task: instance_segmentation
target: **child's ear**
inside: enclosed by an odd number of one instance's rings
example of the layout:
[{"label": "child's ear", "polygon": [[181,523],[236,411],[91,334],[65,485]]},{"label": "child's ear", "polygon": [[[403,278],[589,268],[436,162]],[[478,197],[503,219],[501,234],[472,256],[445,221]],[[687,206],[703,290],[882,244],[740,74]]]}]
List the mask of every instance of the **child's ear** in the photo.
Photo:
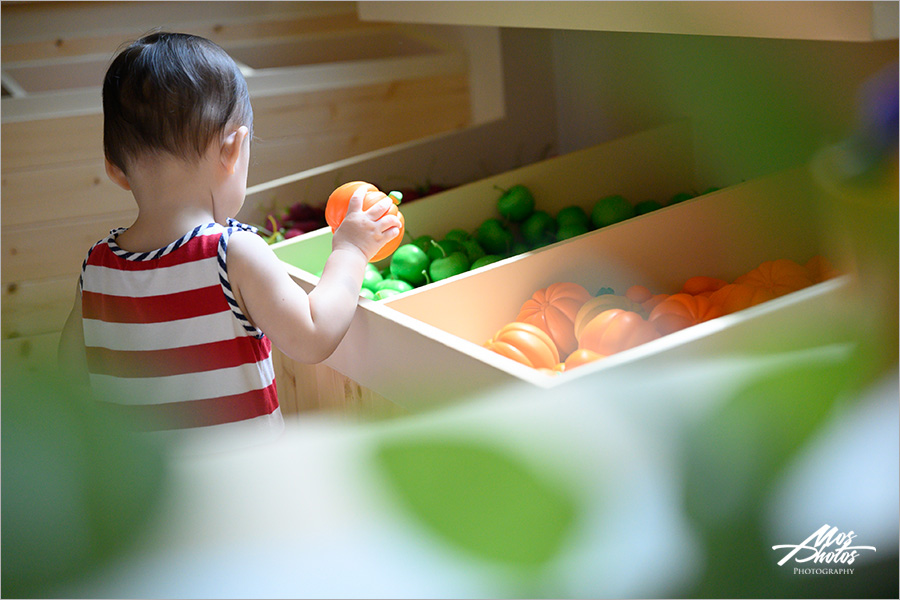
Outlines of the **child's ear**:
[{"label": "child's ear", "polygon": [[127,191],[131,191],[130,184],[124,172],[117,166],[113,164],[107,159],[105,159],[105,169],[109,179],[120,187]]},{"label": "child's ear", "polygon": [[241,126],[226,136],[221,149],[221,161],[226,170],[229,174],[233,174],[241,154],[244,150],[244,142],[249,135],[249,128],[245,126]]}]

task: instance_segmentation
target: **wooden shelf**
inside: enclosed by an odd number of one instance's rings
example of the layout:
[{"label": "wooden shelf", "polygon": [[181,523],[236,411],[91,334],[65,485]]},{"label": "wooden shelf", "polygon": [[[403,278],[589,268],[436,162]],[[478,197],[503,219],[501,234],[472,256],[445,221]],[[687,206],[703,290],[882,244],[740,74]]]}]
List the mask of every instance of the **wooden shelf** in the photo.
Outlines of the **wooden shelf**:
[{"label": "wooden shelf", "polygon": [[843,2],[819,1],[797,2],[718,1],[636,2],[628,1],[486,2],[360,1],[358,5],[360,19],[372,21],[607,31],[844,41],[872,41],[898,38],[898,2]]}]

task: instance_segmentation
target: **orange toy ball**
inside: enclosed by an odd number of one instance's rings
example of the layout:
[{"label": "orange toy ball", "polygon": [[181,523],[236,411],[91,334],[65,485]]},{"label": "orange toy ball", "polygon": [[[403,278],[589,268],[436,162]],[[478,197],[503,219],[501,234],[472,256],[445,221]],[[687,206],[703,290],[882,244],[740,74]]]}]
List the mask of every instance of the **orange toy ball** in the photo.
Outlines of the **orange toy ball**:
[{"label": "orange toy ball", "polygon": [[[335,189],[328,198],[325,209],[325,218],[334,233],[343,221],[346,215],[350,198],[356,189],[361,186],[366,186],[368,191],[363,201],[362,210],[367,210],[374,204],[383,199],[386,195],[375,186],[369,183],[360,181],[352,181],[344,184]],[[387,243],[371,258],[369,262],[376,262],[390,256],[400,245],[404,234],[405,226],[405,221],[402,214],[397,207],[398,199],[393,197],[395,202],[385,214],[395,214],[399,219],[401,224],[399,234]]]}]

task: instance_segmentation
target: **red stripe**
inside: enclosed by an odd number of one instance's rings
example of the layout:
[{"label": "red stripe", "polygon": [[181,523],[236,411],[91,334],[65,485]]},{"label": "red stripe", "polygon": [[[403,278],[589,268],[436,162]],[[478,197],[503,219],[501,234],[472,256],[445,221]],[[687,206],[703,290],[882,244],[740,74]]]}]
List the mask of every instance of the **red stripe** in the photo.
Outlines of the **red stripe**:
[{"label": "red stripe", "polygon": [[88,367],[90,373],[130,378],[159,377],[207,371],[232,367],[248,363],[255,363],[267,357],[270,352],[270,343],[268,338],[257,339],[248,337],[242,337],[221,341],[169,349],[146,351],[122,351],[90,346],[86,348]]},{"label": "red stripe", "polygon": [[106,402],[101,403],[118,418],[125,420],[128,425],[136,430],[151,431],[192,428],[236,422],[271,414],[278,406],[276,386],[274,381],[270,385],[262,389],[217,398],[150,405],[128,405]]},{"label": "red stripe", "polygon": [[82,291],[82,313],[84,318],[120,323],[156,323],[203,316],[231,310],[219,284],[206,287],[169,294],[141,297],[118,296],[86,291]]},{"label": "red stripe", "polygon": [[151,260],[128,260],[117,255],[104,243],[99,244],[91,251],[87,264],[127,271],[140,271],[173,266],[211,257],[217,255],[220,235],[197,235],[179,248],[157,259]]}]

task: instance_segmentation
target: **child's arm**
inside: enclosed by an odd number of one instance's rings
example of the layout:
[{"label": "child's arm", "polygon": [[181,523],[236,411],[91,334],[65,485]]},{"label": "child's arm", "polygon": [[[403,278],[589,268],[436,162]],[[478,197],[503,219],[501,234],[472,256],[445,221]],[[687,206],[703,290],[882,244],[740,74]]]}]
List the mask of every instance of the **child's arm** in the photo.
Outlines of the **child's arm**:
[{"label": "child's arm", "polygon": [[58,361],[60,370],[65,378],[72,383],[87,386],[89,382],[82,321],[81,293],[77,289],[74,305],[62,331],[58,348]]},{"label": "child's arm", "polygon": [[356,309],[367,262],[384,244],[399,234],[400,220],[395,216],[386,214],[391,201],[388,197],[362,212],[362,203],[366,190],[362,185],[350,200],[346,217],[334,235],[331,254],[326,263],[318,285],[308,294],[294,281],[263,239],[248,232],[235,233],[229,242],[227,263],[230,281],[237,300],[252,323],[266,334],[275,346],[293,359],[310,364],[320,362],[329,357],[346,334]]}]

